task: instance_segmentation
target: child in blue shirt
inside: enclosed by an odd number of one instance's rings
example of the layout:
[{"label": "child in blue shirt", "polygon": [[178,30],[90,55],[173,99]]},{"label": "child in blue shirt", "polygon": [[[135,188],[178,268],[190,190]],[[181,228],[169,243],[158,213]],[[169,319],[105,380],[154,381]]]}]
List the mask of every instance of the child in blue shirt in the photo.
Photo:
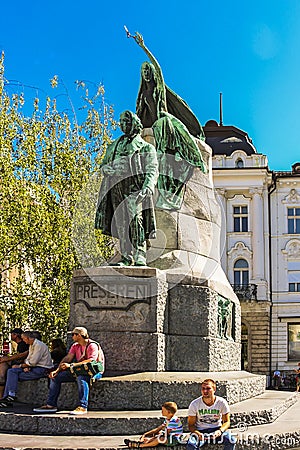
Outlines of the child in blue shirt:
[{"label": "child in blue shirt", "polygon": [[125,445],[126,445],[130,448],[137,448],[152,447],[157,446],[161,444],[170,446],[178,444],[183,432],[183,428],[181,420],[176,416],[177,406],[175,402],[165,402],[162,406],[162,416],[165,417],[164,423],[158,427],[147,432],[142,435],[139,441],[135,441],[127,439],[124,440]]}]

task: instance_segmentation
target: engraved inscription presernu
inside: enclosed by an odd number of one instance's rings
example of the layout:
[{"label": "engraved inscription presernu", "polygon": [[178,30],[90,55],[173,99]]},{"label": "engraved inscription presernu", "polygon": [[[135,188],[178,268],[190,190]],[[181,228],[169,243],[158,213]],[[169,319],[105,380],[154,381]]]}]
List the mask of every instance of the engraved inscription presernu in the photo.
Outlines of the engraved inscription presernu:
[{"label": "engraved inscription presernu", "polygon": [[101,286],[92,282],[90,283],[75,283],[75,299],[74,303],[83,303],[89,310],[104,309],[113,309],[128,310],[134,303],[150,303],[151,291],[151,285],[148,283],[144,283],[140,282],[136,283],[102,283]]}]

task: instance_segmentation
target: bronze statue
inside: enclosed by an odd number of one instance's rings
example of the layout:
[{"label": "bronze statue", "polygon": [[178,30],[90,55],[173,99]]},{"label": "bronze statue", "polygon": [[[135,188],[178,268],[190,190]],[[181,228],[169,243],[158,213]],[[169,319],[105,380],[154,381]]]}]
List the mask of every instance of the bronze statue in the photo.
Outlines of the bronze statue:
[{"label": "bronze statue", "polygon": [[231,339],[232,339],[232,304],[230,300],[229,299],[225,299],[220,296],[218,300],[218,334],[220,338]]},{"label": "bronze statue", "polygon": [[116,265],[131,265],[142,266],[146,265],[146,240],[155,237],[156,225],[152,197],[158,176],[158,165],[155,147],[144,141],[140,135],[142,129],[142,125],[138,116],[130,111],[124,111],[120,117],[120,127],[124,134],[112,143],[108,147],[101,166],[101,170],[104,176],[101,184],[95,222],[95,228],[100,230],[107,235],[120,238],[121,261]]},{"label": "bronze statue", "polygon": [[145,128],[152,127],[154,134],[158,156],[160,173],[157,186],[159,195],[156,203],[157,207],[165,209],[180,209],[184,192],[185,184],[192,175],[194,167],[198,167],[204,172],[206,171],[200,150],[194,138],[204,139],[204,134],[201,125],[187,104],[178,95],[165,85],[162,71],[157,60],[145,45],[142,36],[138,33],[131,35],[125,26],[127,37],[132,37],[145,52],[152,63],[144,62],[141,71],[141,81],[137,99],[136,112]]}]

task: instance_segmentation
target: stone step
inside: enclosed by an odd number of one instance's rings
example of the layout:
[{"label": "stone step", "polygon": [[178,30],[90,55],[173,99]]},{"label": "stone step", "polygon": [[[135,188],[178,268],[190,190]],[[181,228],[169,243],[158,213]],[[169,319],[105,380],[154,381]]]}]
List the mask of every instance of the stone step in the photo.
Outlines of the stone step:
[{"label": "stone step", "polygon": [[[244,449],[249,450],[282,450],[289,449],[300,450],[300,423],[299,418],[300,402],[298,399],[297,402],[281,415],[275,422],[265,425],[261,425],[250,427],[246,430],[237,432],[233,430],[238,440],[235,450],[240,450]],[[85,436],[75,436],[70,435],[60,436],[40,436],[25,434],[0,434],[0,450],[27,450],[31,449],[40,450],[60,449],[87,450],[97,449],[98,450],[123,450],[128,448],[123,445],[125,434],[117,436],[97,436],[93,435]],[[220,445],[215,446],[207,445],[205,449],[210,450],[223,449]],[[185,446],[175,446],[173,450],[184,450]],[[159,446],[160,450],[168,450],[169,447]],[[134,438],[133,434],[128,434],[126,437]],[[77,417],[75,421],[82,420]]]},{"label": "stone step", "polygon": [[231,427],[244,428],[248,426],[261,425],[274,422],[279,417],[289,408],[296,403],[299,397],[298,393],[294,392],[266,390],[264,393],[251,399],[246,400],[242,402],[231,405]]},{"label": "stone step", "polygon": [[[121,435],[142,434],[145,430],[154,428],[160,425],[162,421],[160,410],[150,411],[89,411],[87,415],[78,417],[70,416],[68,411],[60,411],[54,414],[33,414],[32,406],[16,403],[10,410],[0,412],[0,431],[5,432],[12,430],[18,433],[23,432],[42,435],[52,434],[59,435],[97,435],[101,436],[110,435]],[[275,420],[297,401],[298,394],[274,391],[266,391],[265,393],[253,399],[232,405],[231,423],[233,429],[243,430],[252,425],[271,423]],[[178,413],[182,420],[186,431],[188,409],[182,409]]]},{"label": "stone step", "polygon": [[[215,379],[217,383],[217,394],[226,398],[230,405],[261,394],[265,391],[266,379],[265,375],[257,375],[244,371],[229,371],[227,372],[149,372],[113,377],[104,377],[93,385],[91,389],[89,405],[89,410],[108,411],[117,411],[158,410],[165,401],[175,401],[181,409],[188,407],[192,399],[200,396],[201,383],[204,379],[209,378]],[[44,404],[48,394],[48,379],[29,381],[19,383],[18,398],[21,402],[39,405]],[[58,405],[60,409],[74,409],[77,404],[77,387],[75,383],[65,383],[62,387]]]}]

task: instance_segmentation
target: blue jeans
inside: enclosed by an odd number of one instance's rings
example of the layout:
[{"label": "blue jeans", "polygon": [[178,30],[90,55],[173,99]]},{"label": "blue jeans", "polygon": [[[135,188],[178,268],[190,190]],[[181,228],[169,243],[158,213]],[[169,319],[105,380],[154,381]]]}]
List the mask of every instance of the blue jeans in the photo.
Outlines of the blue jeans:
[{"label": "blue jeans", "polygon": [[17,392],[18,381],[25,381],[37,379],[47,376],[47,369],[40,367],[31,367],[29,372],[23,372],[23,368],[12,368],[8,369],[7,374],[7,378],[4,393],[4,397],[11,395],[15,396]]},{"label": "blue jeans", "polygon": [[[50,380],[49,392],[48,395],[47,404],[54,407],[57,407],[57,402],[60,392],[61,388],[61,384],[65,382],[77,382],[78,390],[79,401],[79,405],[87,410],[88,404],[89,390],[90,380],[90,376],[86,375],[82,376],[83,375],[76,376],[76,378],[67,370],[58,373],[56,377]],[[99,373],[93,377],[95,379],[100,379],[103,375]]]},{"label": "blue jeans", "polygon": [[203,446],[207,443],[214,444],[224,444],[223,449],[226,450],[235,450],[236,439],[229,431],[225,431],[221,436],[215,439],[209,438],[208,434],[212,434],[220,428],[210,428],[205,430],[198,430],[205,435],[205,439],[201,441],[197,435],[192,433],[188,441],[186,449],[189,450],[197,450]]}]

